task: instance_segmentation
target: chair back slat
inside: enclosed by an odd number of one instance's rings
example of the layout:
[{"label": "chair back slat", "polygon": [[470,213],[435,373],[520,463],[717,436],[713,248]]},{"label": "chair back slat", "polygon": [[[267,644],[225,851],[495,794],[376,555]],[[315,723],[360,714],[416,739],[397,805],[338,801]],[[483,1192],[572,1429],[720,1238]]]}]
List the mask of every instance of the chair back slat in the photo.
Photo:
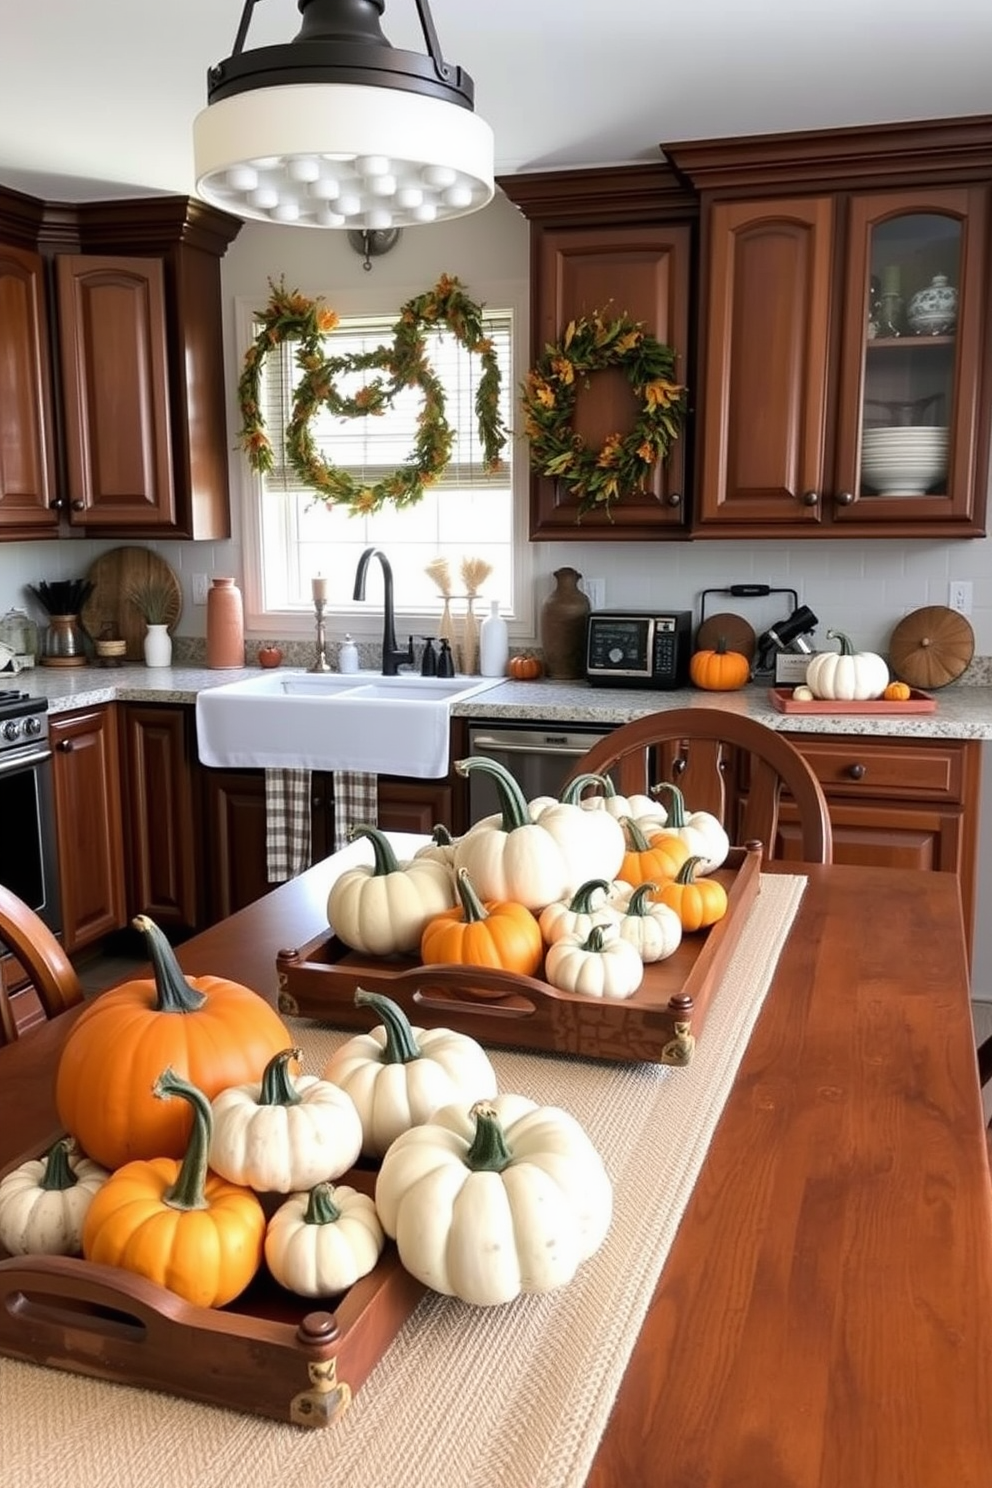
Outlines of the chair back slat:
[{"label": "chair back slat", "polygon": [[[77,974],[61,944],[42,919],[10,890],[0,884],[0,947],[9,950],[24,971],[45,1018],[53,1018],[82,1000],[83,992]],[[11,1043],[19,1036],[20,1026],[5,979],[0,978],[0,1043]]]}]

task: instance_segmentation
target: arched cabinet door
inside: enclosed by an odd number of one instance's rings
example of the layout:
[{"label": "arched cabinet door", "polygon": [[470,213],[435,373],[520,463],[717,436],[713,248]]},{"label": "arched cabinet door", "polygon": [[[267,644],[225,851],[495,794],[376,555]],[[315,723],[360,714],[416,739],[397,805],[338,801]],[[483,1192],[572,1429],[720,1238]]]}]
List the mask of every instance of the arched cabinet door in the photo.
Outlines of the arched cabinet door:
[{"label": "arched cabinet door", "polygon": [[22,538],[54,535],[58,526],[54,427],[52,417],[48,328],[45,300],[43,263],[40,255],[30,249],[0,243],[0,538]]}]

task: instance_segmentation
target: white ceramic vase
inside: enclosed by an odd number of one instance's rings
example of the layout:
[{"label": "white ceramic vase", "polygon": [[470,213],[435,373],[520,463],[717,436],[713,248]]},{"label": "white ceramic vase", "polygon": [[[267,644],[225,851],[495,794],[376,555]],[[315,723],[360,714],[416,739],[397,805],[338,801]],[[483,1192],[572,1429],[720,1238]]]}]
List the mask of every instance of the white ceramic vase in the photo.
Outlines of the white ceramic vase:
[{"label": "white ceramic vase", "polygon": [[170,667],[172,657],[172,643],[167,623],[148,624],[143,643],[145,663],[147,667]]}]

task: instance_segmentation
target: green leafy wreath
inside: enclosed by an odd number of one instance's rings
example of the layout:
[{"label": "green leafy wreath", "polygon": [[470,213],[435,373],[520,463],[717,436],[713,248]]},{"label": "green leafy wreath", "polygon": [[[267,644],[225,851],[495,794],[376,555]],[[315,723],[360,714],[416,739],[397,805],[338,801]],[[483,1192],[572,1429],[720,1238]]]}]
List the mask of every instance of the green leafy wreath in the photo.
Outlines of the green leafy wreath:
[{"label": "green leafy wreath", "polygon": [[[535,367],[527,375],[521,396],[532,467],[541,475],[554,478],[570,494],[578,498],[578,516],[599,508],[610,514],[611,503],[644,488],[657,461],[667,459],[672,446],[683,430],[686,411],[686,389],[674,380],[675,352],[644,330],[644,325],[624,316],[609,322],[599,310],[588,317],[570,321],[559,344],[547,345]],[[611,433],[599,450],[590,448],[574,430],[573,423],[578,387],[589,386],[590,373],[616,366],[624,372],[638,402],[639,414],[629,434]]]},{"label": "green leafy wreath", "polygon": [[[496,471],[507,436],[499,408],[501,378],[493,343],[484,333],[482,309],[467,297],[458,278],[442,274],[436,286],[403,305],[391,345],[348,356],[325,356],[325,340],[339,324],[338,314],[321,304],[270,280],[270,302],[260,315],[261,327],[246,355],[237,391],[243,426],[238,437],[255,471],[272,472],[276,459],[261,411],[260,379],[267,354],[285,341],[299,342],[295,360],[302,373],[284,438],[287,459],[300,478],[328,505],[348,505],[353,514],[377,512],[389,500],[399,508],[415,504],[446,468],[455,436],[446,418],[444,390],[427,357],[426,330],[446,326],[463,348],[479,355],[484,367],[474,402],[486,471]],[[322,407],[341,417],[381,416],[404,387],[419,387],[423,400],[410,460],[375,484],[362,481],[321,456],[311,433],[311,423]],[[343,373],[378,372],[351,397],[341,394],[336,381]]]}]

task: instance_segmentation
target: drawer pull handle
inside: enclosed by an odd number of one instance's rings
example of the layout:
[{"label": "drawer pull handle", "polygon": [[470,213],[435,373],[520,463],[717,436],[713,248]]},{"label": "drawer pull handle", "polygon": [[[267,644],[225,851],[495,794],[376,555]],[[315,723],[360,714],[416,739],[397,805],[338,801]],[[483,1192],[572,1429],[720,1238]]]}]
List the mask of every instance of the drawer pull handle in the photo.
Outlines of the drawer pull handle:
[{"label": "drawer pull handle", "polygon": [[854,780],[859,781],[864,778],[866,771],[866,765],[859,763],[854,763],[849,766],[848,771],[849,776]]}]

